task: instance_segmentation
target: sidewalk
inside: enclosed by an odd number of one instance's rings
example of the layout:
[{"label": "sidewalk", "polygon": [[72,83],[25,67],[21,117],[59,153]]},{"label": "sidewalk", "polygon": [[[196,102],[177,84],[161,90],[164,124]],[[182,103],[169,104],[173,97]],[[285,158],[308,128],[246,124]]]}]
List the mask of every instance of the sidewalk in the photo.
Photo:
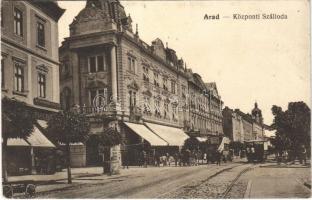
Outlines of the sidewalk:
[{"label": "sidewalk", "polygon": [[[43,175],[31,175],[13,176],[9,176],[8,179],[9,182],[20,181],[28,180],[32,180],[36,182],[46,182],[53,181],[66,180],[67,178],[67,169],[64,169],[60,172],[56,172],[55,174],[49,175],[41,174]],[[71,168],[72,177],[74,178],[83,176],[94,175],[102,175],[103,169],[102,167],[85,167],[83,168]]]},{"label": "sidewalk", "polygon": [[[72,175],[72,184],[67,184],[67,171],[65,168],[62,172],[58,172],[52,175],[32,175],[16,176],[12,176],[8,178],[9,182],[18,181],[22,181],[31,180],[35,182],[36,186],[36,193],[50,192],[58,190],[69,189],[69,188],[88,183],[96,184],[98,182],[108,182],[113,180],[117,180],[124,177],[128,177],[135,174],[137,175],[141,173],[143,174],[147,172],[153,173],[157,173],[158,170],[168,170],[168,168],[174,168],[175,166],[156,167],[152,166],[148,166],[147,168],[135,166],[132,166],[127,169],[120,168],[120,174],[109,176],[111,175],[103,174],[103,167],[95,167],[73,168],[71,169]],[[14,197],[24,196],[21,192],[18,194],[14,194]],[[198,167],[197,165],[192,167]]]},{"label": "sidewalk", "polygon": [[311,196],[310,183],[311,185],[311,173],[309,165],[305,166],[301,164],[293,164],[287,163],[278,164],[267,163],[262,165],[257,169],[249,173],[248,176],[249,180],[245,195],[245,198],[307,198]]}]

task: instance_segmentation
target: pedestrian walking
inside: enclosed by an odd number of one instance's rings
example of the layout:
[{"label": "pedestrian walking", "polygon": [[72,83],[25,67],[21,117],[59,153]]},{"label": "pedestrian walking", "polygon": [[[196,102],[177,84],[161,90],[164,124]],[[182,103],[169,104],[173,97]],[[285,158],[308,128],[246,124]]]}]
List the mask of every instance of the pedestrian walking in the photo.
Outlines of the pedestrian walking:
[{"label": "pedestrian walking", "polygon": [[142,154],[143,158],[143,165],[146,169],[147,167],[147,152],[143,150]]},{"label": "pedestrian walking", "polygon": [[185,159],[187,166],[190,166],[191,162],[190,164],[190,159],[191,153],[189,149],[186,149],[185,154]]},{"label": "pedestrian walking", "polygon": [[206,151],[203,155],[203,158],[202,163],[207,163],[208,164],[207,158],[207,154]]},{"label": "pedestrian walking", "polygon": [[247,147],[246,150],[246,154],[248,162],[252,161],[251,160],[251,151],[249,147]]},{"label": "pedestrian walking", "polygon": [[165,155],[165,160],[166,166],[170,166],[170,154],[167,152]]},{"label": "pedestrian walking", "polygon": [[127,160],[129,160],[128,156],[129,156],[126,150],[124,151],[122,151],[123,157],[123,166],[124,170],[126,167],[128,170],[129,166],[129,161]]},{"label": "pedestrian walking", "polygon": [[199,163],[199,153],[197,152],[194,153],[195,166],[197,166]]},{"label": "pedestrian walking", "polygon": [[221,159],[222,155],[221,157],[222,153],[223,152],[219,152],[217,149],[216,152],[216,164],[220,166],[221,164]]},{"label": "pedestrian walking", "polygon": [[159,167],[160,167],[160,156],[158,152],[159,151],[155,151],[154,156],[155,165]]},{"label": "pedestrian walking", "polygon": [[139,151],[138,157],[138,161],[139,167],[143,167],[144,161],[143,149],[140,153]]},{"label": "pedestrian walking", "polygon": [[301,161],[302,159],[305,166],[306,164],[306,156],[307,152],[305,146],[302,146],[301,153]]},{"label": "pedestrian walking", "polygon": [[251,148],[251,158],[253,162],[254,162],[254,161],[256,157],[255,153],[255,149],[253,145]]},{"label": "pedestrian walking", "polygon": [[178,154],[179,158],[178,156],[179,164],[179,166],[182,166],[182,162],[183,156],[182,152],[179,152]]},{"label": "pedestrian walking", "polygon": [[177,152],[174,154],[175,166],[177,167],[178,166],[179,152]]}]

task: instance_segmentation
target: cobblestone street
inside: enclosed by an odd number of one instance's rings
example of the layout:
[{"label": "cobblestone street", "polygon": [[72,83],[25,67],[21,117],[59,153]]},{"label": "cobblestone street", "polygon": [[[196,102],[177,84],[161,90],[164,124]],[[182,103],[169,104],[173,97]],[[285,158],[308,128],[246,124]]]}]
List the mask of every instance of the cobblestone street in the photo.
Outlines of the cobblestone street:
[{"label": "cobblestone street", "polygon": [[79,170],[90,173],[81,173],[75,176],[72,185],[66,184],[66,180],[61,179],[47,184],[38,186],[36,198],[253,198],[266,197],[270,198],[279,197],[299,197],[303,198],[310,197],[310,189],[304,185],[311,182],[310,173],[310,168],[299,164],[293,165],[277,165],[276,163],[254,164],[249,164],[242,162],[222,163],[220,167],[214,164],[185,167],[156,167],[142,168],[134,167],[122,170],[121,174],[113,176],[103,175],[95,172],[101,170],[94,168],[87,170]]},{"label": "cobblestone street", "polygon": [[112,176],[108,178],[104,175],[84,178],[78,178],[74,179],[74,183],[71,187],[52,191],[43,192],[38,194],[37,198],[155,198],[166,197],[163,195],[174,191],[193,182],[203,181],[219,172],[241,165],[240,163],[230,163],[228,164],[222,164],[221,166],[213,165],[206,165],[186,167],[164,167],[158,168],[154,167],[148,168],[139,168],[133,169],[131,174],[127,173],[127,170],[123,170],[122,174],[117,176]]}]

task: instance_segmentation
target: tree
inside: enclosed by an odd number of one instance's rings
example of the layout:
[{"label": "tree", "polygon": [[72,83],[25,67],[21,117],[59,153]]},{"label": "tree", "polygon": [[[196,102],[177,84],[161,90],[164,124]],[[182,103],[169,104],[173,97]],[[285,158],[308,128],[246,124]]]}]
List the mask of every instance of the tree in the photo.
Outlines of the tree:
[{"label": "tree", "polygon": [[293,145],[296,146],[304,145],[310,149],[310,129],[311,117],[310,108],[303,102],[290,102],[288,106],[288,111],[287,109],[286,113],[288,117],[288,120],[290,123],[291,130],[289,138],[293,141]]},{"label": "tree", "polygon": [[289,102],[287,111],[283,111],[282,108],[274,105],[272,108],[272,112],[274,116],[272,127],[276,130],[277,135],[273,143],[278,151],[286,150],[291,150],[294,152],[298,152],[299,148],[303,145],[308,149],[310,149],[310,143],[311,139],[310,132],[310,122],[311,124],[310,108],[303,102]]},{"label": "tree", "polygon": [[183,146],[183,149],[188,149],[192,151],[193,150],[197,150],[200,144],[200,142],[194,137],[189,137],[191,138],[186,139]]},{"label": "tree", "polygon": [[88,120],[86,116],[77,112],[65,111],[60,111],[51,118],[48,122],[47,133],[49,137],[55,142],[62,143],[66,145],[67,160],[67,164],[68,182],[70,185],[72,182],[71,176],[70,155],[70,143],[84,142],[87,140],[89,131],[90,129],[90,125]]},{"label": "tree", "polygon": [[[98,144],[102,149],[103,157],[104,155],[104,147],[106,147],[110,148],[117,145],[121,144],[122,139],[120,133],[113,127],[108,127],[110,128],[106,128],[103,132],[96,134],[93,136],[98,143]],[[107,171],[105,170],[110,171],[110,168],[109,163],[107,166],[104,162],[104,157],[103,159],[103,173],[104,173]],[[106,155],[108,156],[111,157],[111,155]]]},{"label": "tree", "polygon": [[26,103],[13,99],[7,97],[2,98],[2,136],[3,142],[2,146],[3,154],[3,181],[7,183],[7,142],[9,138],[18,138],[25,139],[33,133],[34,124],[36,120],[32,111],[28,108]]}]

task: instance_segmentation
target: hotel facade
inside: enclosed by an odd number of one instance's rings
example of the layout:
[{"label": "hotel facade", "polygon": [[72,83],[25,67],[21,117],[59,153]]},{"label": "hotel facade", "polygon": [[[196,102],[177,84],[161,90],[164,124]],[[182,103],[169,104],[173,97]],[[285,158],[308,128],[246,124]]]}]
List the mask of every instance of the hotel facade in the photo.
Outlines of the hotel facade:
[{"label": "hotel facade", "polygon": [[[155,39],[150,45],[141,40],[139,36],[138,27],[133,30],[131,17],[125,13],[124,8],[119,1],[97,0],[87,0],[86,5],[74,19],[70,26],[70,36],[64,40],[59,50],[61,66],[60,78],[61,88],[61,104],[63,109],[67,110],[77,106],[80,111],[88,115],[91,123],[90,136],[95,135],[111,128],[117,130],[122,135],[122,144],[110,150],[112,153],[121,151],[121,155],[116,153],[117,158],[123,162],[135,162],[139,152],[147,146],[165,151],[169,151],[181,147],[190,134],[207,139],[209,135],[219,139],[223,135],[222,126],[222,103],[221,98],[217,93],[216,84],[205,84],[198,75],[192,72],[178,56],[174,50],[165,46],[159,38]],[[90,165],[99,163],[103,161],[97,148],[97,142],[86,142],[86,157],[85,164]],[[202,82],[199,89],[194,81],[194,77]]]}]

